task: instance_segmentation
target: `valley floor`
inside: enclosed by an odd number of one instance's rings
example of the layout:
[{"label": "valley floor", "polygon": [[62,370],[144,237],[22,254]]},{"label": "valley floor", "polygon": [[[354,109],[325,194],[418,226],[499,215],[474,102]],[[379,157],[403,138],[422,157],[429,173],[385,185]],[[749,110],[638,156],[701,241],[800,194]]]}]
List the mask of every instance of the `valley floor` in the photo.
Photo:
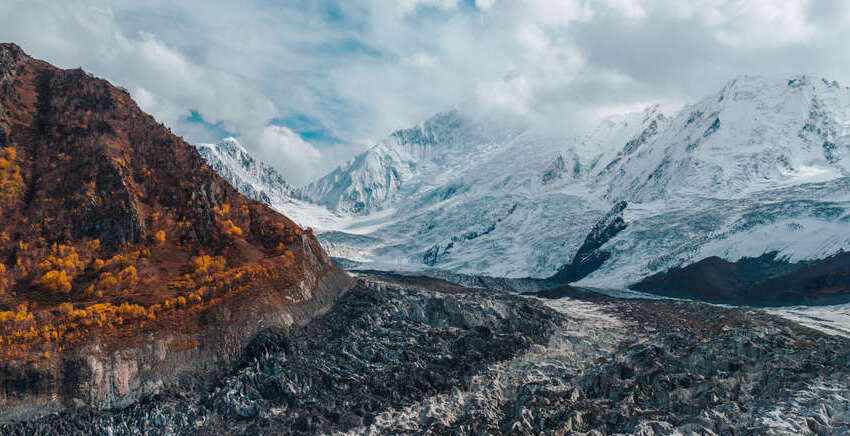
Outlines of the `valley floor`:
[{"label": "valley floor", "polygon": [[120,411],[104,412],[81,409],[31,422],[0,426],[3,434],[313,434],[317,433],[372,434],[845,434],[850,431],[850,339],[824,333],[761,310],[724,307],[684,301],[618,298],[567,288],[546,292],[545,297],[524,297],[500,291],[468,288],[432,278],[361,273],[357,285],[327,314],[291,332],[267,331],[246,348],[244,358],[212,389],[188,385],[181,392],[166,392]]}]

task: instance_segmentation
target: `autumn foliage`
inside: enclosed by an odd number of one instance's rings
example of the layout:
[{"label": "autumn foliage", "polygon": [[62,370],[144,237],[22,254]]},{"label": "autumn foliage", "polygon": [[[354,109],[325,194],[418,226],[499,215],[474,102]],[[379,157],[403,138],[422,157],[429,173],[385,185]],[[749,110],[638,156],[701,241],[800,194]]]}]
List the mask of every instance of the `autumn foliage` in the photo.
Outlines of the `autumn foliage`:
[{"label": "autumn foliage", "polygon": [[3,208],[19,197],[23,190],[24,185],[21,173],[21,168],[17,162],[17,150],[13,147],[0,148],[0,212],[2,212]]},{"label": "autumn foliage", "polygon": [[52,270],[43,274],[39,280],[38,283],[50,291],[55,292],[69,293],[72,287],[70,278],[64,270]]},{"label": "autumn foliage", "polygon": [[54,243],[51,252],[52,254],[39,263],[39,268],[42,272],[42,276],[37,280],[40,285],[52,292],[69,293],[72,288],[71,281],[74,275],[84,267],[84,265],[74,247],[67,245]]},{"label": "autumn foliage", "polygon": [[[78,308],[70,302],[60,303],[55,310],[54,322],[40,324],[34,321],[33,313],[22,307],[19,311],[0,311],[0,332],[7,332],[0,336],[0,350],[4,344],[8,349],[23,352],[36,345],[47,346],[54,343],[71,344],[84,339],[87,331],[94,329],[105,329],[117,332],[133,332],[135,327],[152,327],[155,321],[182,320],[250,289],[256,284],[269,280],[284,280],[290,283],[297,278],[293,275],[292,254],[289,252],[272,262],[264,262],[232,269],[225,269],[226,261],[221,257],[202,255],[192,259],[191,266],[193,271],[182,279],[169,284],[174,296],[166,298],[155,304],[143,305],[126,302],[115,304],[107,302],[91,304]],[[118,276],[119,282],[133,276],[135,268],[131,266],[121,271]]]},{"label": "autumn foliage", "polygon": [[261,286],[281,291],[304,279],[301,228],[266,206],[242,197],[207,166],[195,150],[138,108],[127,93],[80,70],[60,70],[29,58],[5,43],[0,46],[0,141],[0,359],[11,356],[57,356],[60,349],[97,337],[107,341],[130,337],[154,328],[198,329],[200,313]]}]

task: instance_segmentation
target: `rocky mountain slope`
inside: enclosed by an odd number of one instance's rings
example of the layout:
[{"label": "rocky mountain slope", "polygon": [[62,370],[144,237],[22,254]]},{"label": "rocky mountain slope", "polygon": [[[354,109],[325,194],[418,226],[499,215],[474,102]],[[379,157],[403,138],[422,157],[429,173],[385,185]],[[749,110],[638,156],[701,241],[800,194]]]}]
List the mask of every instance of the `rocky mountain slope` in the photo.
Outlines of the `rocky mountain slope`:
[{"label": "rocky mountain slope", "polygon": [[14,44],[1,44],[0,49],[0,357],[0,420],[30,417],[81,405],[104,409],[125,405],[182,383],[208,383],[237,356],[262,325],[285,328],[327,308],[350,285],[349,278],[328,259],[315,237],[267,206],[242,196],[211,169],[194,149],[139,109],[126,92],[80,70],[62,70],[30,57]]},{"label": "rocky mountain slope", "polygon": [[630,288],[637,290],[671,297],[692,298],[718,303],[759,306],[821,305],[847,303],[850,299],[850,253],[842,253],[823,259],[793,262],[777,258],[774,251],[755,258],[745,257],[733,262],[726,261],[717,257],[710,257],[681,268],[676,268],[649,276]]}]

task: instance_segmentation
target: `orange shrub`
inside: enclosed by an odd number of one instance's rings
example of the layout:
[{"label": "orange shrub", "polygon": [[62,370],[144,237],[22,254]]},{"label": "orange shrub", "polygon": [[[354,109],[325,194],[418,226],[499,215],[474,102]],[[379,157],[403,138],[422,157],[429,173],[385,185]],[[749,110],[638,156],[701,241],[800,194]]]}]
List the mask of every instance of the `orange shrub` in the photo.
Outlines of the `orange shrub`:
[{"label": "orange shrub", "polygon": [[131,304],[125,302],[119,306],[118,311],[123,318],[133,319],[131,318],[139,318],[147,316],[147,311],[144,307],[139,305]]},{"label": "orange shrub", "polygon": [[19,165],[15,164],[17,157],[17,153],[14,147],[5,147],[0,150],[0,211],[2,211],[2,207],[14,200],[23,192],[24,186],[23,180],[21,174],[21,169]]},{"label": "orange shrub", "polygon": [[225,259],[220,256],[212,257],[207,255],[195,256],[192,261],[194,269],[194,275],[198,276],[211,273],[223,271],[225,269],[226,263]]},{"label": "orange shrub", "polygon": [[87,243],[87,248],[92,251],[99,251],[101,247],[101,243],[100,243],[99,239],[95,239],[90,241]]},{"label": "orange shrub", "polygon": [[120,271],[118,277],[121,282],[127,284],[132,285],[137,284],[139,280],[137,275],[137,271],[135,267],[131,265]]},{"label": "orange shrub", "polygon": [[99,280],[96,287],[99,290],[109,290],[115,287],[118,283],[118,279],[109,272],[105,272],[100,275]]},{"label": "orange shrub", "polygon": [[15,312],[9,311],[0,311],[0,322],[7,322],[11,321],[15,319]]},{"label": "orange shrub", "polygon": [[42,271],[57,270],[63,270],[69,274],[73,274],[79,270],[83,269],[84,265],[74,247],[69,245],[59,244],[54,243],[51,250],[51,255],[38,264]]},{"label": "orange shrub", "polygon": [[231,209],[229,204],[223,204],[219,207],[215,207],[213,208],[215,212],[221,215],[224,215],[229,214]]},{"label": "orange shrub", "polygon": [[166,233],[164,230],[160,230],[155,233],[154,240],[159,243],[164,243],[166,239]]},{"label": "orange shrub", "polygon": [[89,314],[86,310],[82,309],[75,309],[68,313],[68,318],[73,320],[87,317]]},{"label": "orange shrub", "polygon": [[222,223],[222,228],[226,236],[233,238],[237,237],[242,235],[243,233],[242,229],[235,225],[232,220],[228,219]]},{"label": "orange shrub", "polygon": [[71,290],[71,279],[64,270],[51,270],[46,273],[40,278],[38,282],[40,285],[53,292],[69,293]]},{"label": "orange shrub", "polygon": [[25,309],[18,311],[15,315],[15,319],[14,317],[15,322],[20,322],[30,320],[34,319],[33,318],[33,313],[28,313]]}]

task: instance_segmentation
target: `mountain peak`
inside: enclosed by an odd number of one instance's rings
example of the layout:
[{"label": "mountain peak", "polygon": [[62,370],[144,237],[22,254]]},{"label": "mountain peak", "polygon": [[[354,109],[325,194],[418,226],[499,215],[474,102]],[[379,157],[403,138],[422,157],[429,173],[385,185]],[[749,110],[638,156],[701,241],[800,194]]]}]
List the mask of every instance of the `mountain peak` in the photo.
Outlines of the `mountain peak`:
[{"label": "mountain peak", "polygon": [[[14,43],[0,43],[0,61],[7,60],[13,60],[18,61],[25,58],[29,58],[29,56],[25,53],[21,47]],[[0,62],[0,68],[6,67],[5,63]]]},{"label": "mountain peak", "polygon": [[757,75],[739,75],[728,81],[714,97],[719,103],[730,97],[733,101],[756,96],[764,97],[774,94],[791,93],[809,89],[813,92],[819,92],[841,90],[842,88],[838,81],[822,77],[800,74],[794,75],[773,76]]},{"label": "mountain peak", "polygon": [[219,145],[227,145],[246,154],[248,154],[247,150],[244,147],[236,138],[232,137],[226,137],[220,141]]},{"label": "mountain peak", "polygon": [[196,144],[197,150],[212,168],[242,194],[254,200],[262,202],[279,209],[281,205],[292,201],[294,197],[294,190],[274,168],[264,162],[258,161],[233,137],[227,137],[215,144]]}]

